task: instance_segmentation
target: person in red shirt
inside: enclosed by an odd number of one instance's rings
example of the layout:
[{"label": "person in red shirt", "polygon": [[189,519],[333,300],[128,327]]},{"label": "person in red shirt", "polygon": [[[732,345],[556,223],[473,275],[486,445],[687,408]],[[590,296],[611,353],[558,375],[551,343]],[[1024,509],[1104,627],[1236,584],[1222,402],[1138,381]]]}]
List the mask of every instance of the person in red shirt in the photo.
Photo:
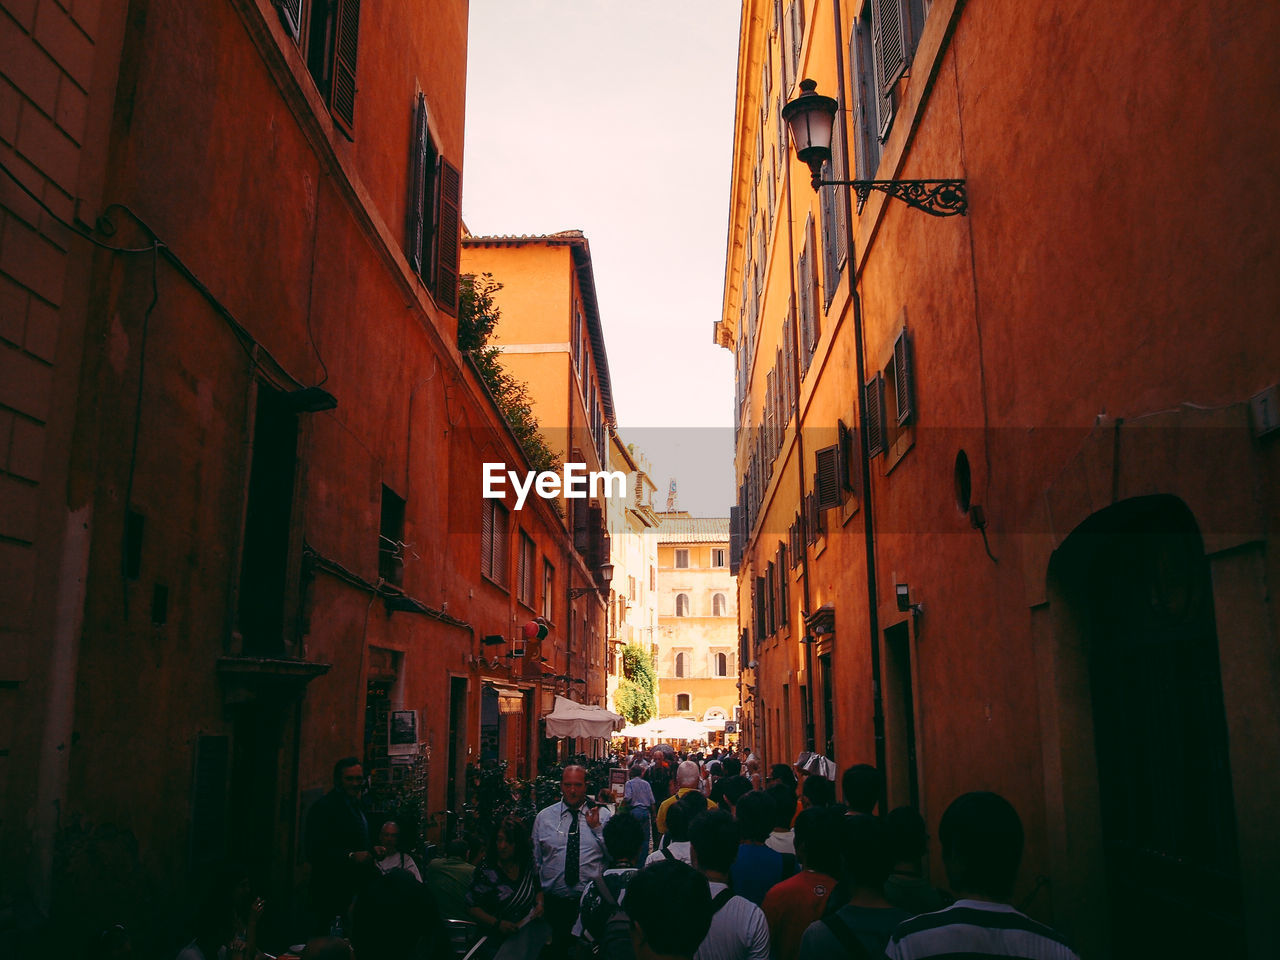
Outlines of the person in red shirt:
[{"label": "person in red shirt", "polygon": [[811,808],[801,812],[795,821],[794,838],[796,855],[804,870],[770,888],[762,904],[770,932],[772,955],[776,957],[794,957],[798,955],[801,939],[807,927],[822,916],[827,900],[836,884],[840,866],[839,828],[843,818],[839,810],[832,808]]}]

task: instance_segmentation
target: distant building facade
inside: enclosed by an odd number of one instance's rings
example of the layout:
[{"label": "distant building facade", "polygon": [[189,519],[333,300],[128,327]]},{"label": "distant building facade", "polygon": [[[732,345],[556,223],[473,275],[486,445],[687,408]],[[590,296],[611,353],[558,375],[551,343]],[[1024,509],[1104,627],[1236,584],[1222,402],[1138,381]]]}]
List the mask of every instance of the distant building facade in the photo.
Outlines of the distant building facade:
[{"label": "distant building facade", "polygon": [[610,468],[627,474],[629,496],[625,499],[610,499],[607,504],[613,574],[609,598],[606,632],[608,645],[606,662],[608,707],[616,712],[614,697],[619,681],[624,675],[622,650],[633,642],[650,651],[657,633],[659,601],[657,585],[658,553],[655,530],[660,520],[653,507],[654,484],[648,472],[648,464],[639,452],[623,442],[616,432],[610,432]]},{"label": "distant building facade", "polygon": [[729,531],[727,518],[695,518],[683,511],[660,512],[658,532],[658,628],[655,656],[659,681],[658,716],[680,716],[695,719],[732,720],[738,700],[739,655],[737,637],[736,585],[729,569]]}]

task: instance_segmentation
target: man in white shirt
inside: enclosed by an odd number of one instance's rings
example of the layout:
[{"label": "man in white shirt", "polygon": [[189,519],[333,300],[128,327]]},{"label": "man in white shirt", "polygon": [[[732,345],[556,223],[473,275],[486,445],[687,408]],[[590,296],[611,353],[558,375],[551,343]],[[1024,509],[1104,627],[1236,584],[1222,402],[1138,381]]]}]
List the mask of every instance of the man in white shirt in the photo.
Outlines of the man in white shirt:
[{"label": "man in white shirt", "polygon": [[708,879],[714,913],[709,930],[694,956],[694,960],[770,960],[770,939],[766,918],[760,907],[743,897],[732,894],[728,886],[729,872],[738,850],[738,827],[730,814],[720,810],[711,810],[695,820],[690,827],[694,866]]},{"label": "man in white shirt", "polygon": [[603,827],[609,813],[586,803],[586,770],[582,766],[571,765],[564,768],[561,781],[562,799],[540,811],[535,818],[532,837],[534,863],[544,895],[546,917],[552,928],[553,938],[549,957],[566,957],[572,940],[571,931],[576,919],[583,889],[603,872],[605,861]]}]

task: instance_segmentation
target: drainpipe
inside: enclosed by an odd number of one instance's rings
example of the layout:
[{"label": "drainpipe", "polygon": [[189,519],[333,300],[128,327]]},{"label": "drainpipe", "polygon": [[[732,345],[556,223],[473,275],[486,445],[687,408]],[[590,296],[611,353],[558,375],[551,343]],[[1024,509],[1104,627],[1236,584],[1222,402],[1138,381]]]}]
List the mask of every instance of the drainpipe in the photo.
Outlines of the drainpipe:
[{"label": "drainpipe", "polygon": [[[803,432],[801,428],[801,416],[800,397],[802,385],[800,366],[800,351],[803,347],[800,336],[796,287],[793,233],[794,220],[792,206],[790,167],[789,161],[784,168],[784,188],[787,208],[788,278],[791,302],[794,309],[789,311],[788,320],[792,327],[794,348],[792,359],[792,377],[796,387],[793,402],[793,416],[796,432],[799,493],[802,517],[805,513],[806,486]],[[805,736],[806,750],[812,752],[816,750],[813,647],[806,634],[801,640],[805,661],[805,703],[806,711]],[[801,629],[807,631],[806,619],[811,611],[808,545],[807,540],[801,551],[803,608]],[[780,571],[780,575],[787,576],[789,571]]]},{"label": "drainpipe", "polygon": [[[866,380],[863,321],[856,277],[852,205],[853,191],[846,187],[844,192],[848,287],[853,313],[857,380],[859,392],[860,450],[868,622],[873,700],[873,720],[875,763],[881,774],[880,810],[883,815],[887,807],[886,750],[879,639],[877,587],[871,476],[864,388]],[[843,45],[840,39],[844,36],[840,0],[833,1],[836,44],[837,96],[842,123],[838,124],[846,166],[852,156],[849,148],[848,125],[844,122],[846,99]],[[832,644],[832,667],[834,672],[836,643]]]}]

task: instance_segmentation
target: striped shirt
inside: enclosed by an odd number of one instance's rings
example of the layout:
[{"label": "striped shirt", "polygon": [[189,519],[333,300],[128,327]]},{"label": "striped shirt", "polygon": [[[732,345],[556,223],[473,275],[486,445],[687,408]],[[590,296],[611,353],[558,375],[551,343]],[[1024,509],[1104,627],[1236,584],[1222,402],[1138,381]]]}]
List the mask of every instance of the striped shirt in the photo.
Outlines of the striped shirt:
[{"label": "striped shirt", "polygon": [[924,960],[928,958],[993,957],[1020,958],[1024,960],[1080,960],[1059,933],[1027,917],[1009,905],[985,901],[962,899],[945,909],[916,917],[903,923],[896,928],[885,951],[888,960]]}]

